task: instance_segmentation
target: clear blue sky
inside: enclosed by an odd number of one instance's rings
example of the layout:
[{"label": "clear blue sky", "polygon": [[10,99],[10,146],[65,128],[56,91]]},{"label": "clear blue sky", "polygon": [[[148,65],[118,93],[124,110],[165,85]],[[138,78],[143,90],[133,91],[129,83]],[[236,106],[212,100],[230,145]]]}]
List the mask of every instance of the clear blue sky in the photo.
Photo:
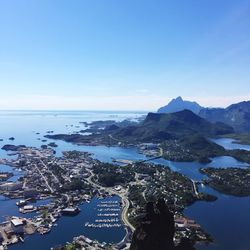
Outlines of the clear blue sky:
[{"label": "clear blue sky", "polygon": [[0,109],[96,109],[153,110],[179,95],[186,99],[193,99],[207,106],[224,106],[237,101],[250,99],[250,0],[170,0],[67,0],[29,0],[1,0],[0,8]]}]

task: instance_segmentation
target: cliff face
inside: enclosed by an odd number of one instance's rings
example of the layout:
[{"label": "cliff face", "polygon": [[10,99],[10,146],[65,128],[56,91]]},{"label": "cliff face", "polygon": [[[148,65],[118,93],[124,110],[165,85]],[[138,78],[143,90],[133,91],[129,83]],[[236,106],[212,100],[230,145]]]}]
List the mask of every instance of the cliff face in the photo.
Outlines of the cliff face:
[{"label": "cliff face", "polygon": [[155,206],[152,202],[148,202],[146,209],[146,214],[144,218],[142,218],[140,222],[133,235],[130,250],[195,250],[191,243],[188,239],[183,239],[181,243],[177,246],[174,246],[173,237],[174,239],[175,229],[174,216],[172,212],[171,213],[163,200],[159,200]]}]

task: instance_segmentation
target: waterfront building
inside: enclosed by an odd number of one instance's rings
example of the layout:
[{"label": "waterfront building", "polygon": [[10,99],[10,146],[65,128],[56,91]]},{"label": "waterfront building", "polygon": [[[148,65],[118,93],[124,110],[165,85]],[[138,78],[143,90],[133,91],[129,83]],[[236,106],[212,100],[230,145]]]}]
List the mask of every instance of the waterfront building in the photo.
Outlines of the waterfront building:
[{"label": "waterfront building", "polygon": [[22,189],[23,184],[20,182],[7,182],[0,185],[0,190],[5,191],[14,191]]},{"label": "waterfront building", "polygon": [[11,227],[14,232],[14,233],[18,234],[22,234],[24,231],[24,224],[22,220],[18,218],[15,218],[11,220]]},{"label": "waterfront building", "polygon": [[77,215],[80,211],[81,210],[77,207],[68,207],[64,209],[63,208],[62,213],[64,215]]}]

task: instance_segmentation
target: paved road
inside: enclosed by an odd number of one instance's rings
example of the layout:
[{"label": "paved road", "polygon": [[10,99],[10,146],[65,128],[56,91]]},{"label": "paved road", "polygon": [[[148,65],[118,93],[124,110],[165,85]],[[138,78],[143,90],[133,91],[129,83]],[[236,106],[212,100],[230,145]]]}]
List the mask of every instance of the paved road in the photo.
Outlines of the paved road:
[{"label": "paved road", "polygon": [[40,159],[41,164],[49,171],[56,181],[57,183],[61,184],[59,180],[55,175],[48,167],[44,162]]},{"label": "paved road", "polygon": [[50,191],[52,194],[54,191],[49,184],[47,180],[40,170],[36,165],[35,163],[34,165],[39,173],[43,179],[47,187]]},{"label": "paved road", "polygon": [[127,198],[119,196],[122,198],[122,199],[124,203],[124,205],[122,213],[122,219],[125,225],[127,225],[132,231],[132,233],[135,229],[134,226],[130,223],[127,216],[129,207],[129,200]]},{"label": "paved road", "polygon": [[193,186],[195,194],[198,198],[199,194],[196,187],[195,181],[191,179]]},{"label": "paved road", "polygon": [[160,148],[160,152],[159,156],[161,156],[162,158],[164,151],[162,150],[164,149],[160,147],[159,150]]}]

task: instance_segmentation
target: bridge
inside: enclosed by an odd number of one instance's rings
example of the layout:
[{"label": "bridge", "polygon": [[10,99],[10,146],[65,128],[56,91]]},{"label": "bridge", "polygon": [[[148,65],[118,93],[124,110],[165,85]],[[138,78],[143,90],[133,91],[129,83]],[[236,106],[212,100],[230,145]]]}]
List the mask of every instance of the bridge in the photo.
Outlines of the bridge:
[{"label": "bridge", "polygon": [[145,160],[136,161],[136,163],[143,163],[147,162],[158,159],[162,158],[162,156],[155,156],[157,157],[153,157]]}]

